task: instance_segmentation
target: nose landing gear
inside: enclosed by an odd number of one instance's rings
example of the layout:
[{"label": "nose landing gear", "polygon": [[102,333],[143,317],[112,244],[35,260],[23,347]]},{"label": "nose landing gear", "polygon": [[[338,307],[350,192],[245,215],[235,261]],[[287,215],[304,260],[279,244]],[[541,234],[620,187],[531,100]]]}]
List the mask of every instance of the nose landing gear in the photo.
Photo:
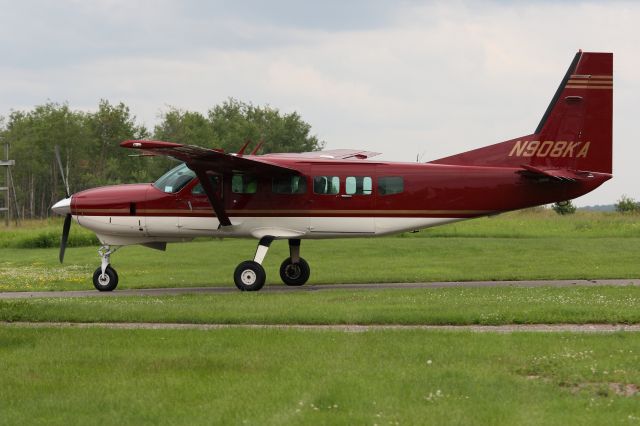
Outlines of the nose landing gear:
[{"label": "nose landing gear", "polygon": [[[249,260],[239,264],[234,273],[234,280],[236,287],[242,291],[258,291],[263,287],[266,281],[266,273],[264,269],[261,265],[274,238],[272,237],[263,237],[258,244],[253,261]],[[300,239],[289,239],[290,257],[284,260],[280,268],[280,276],[284,283],[289,286],[300,286],[306,283],[310,275],[310,268],[307,262],[299,256],[300,250]]]},{"label": "nose landing gear", "polygon": [[110,255],[116,251],[119,247],[112,248],[107,245],[103,245],[98,251],[102,261],[101,263],[101,267],[97,268],[93,275],[93,283],[95,288],[100,291],[112,291],[118,286],[118,273],[110,265]]}]

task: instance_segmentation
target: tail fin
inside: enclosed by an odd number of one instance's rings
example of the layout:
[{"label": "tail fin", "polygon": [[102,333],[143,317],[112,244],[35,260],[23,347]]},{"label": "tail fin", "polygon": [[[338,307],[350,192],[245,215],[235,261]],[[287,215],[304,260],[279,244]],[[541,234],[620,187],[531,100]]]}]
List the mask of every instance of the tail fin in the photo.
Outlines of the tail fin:
[{"label": "tail fin", "polygon": [[576,171],[585,171],[612,174],[612,127],[613,53],[595,53],[578,51],[534,133],[526,136],[433,161],[430,163],[457,165],[509,167],[523,167],[529,170],[547,171],[560,169]]}]

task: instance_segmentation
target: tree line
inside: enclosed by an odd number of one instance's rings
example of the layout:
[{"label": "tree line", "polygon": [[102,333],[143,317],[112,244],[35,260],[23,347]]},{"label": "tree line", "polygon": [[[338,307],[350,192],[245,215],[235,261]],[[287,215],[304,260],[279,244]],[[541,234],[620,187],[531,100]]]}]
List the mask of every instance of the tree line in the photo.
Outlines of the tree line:
[{"label": "tree line", "polygon": [[54,146],[59,145],[65,175],[72,193],[94,186],[153,181],[175,164],[165,157],[132,156],[133,152],[119,147],[120,142],[129,139],[154,139],[223,149],[227,152],[237,152],[248,138],[256,143],[265,140],[260,153],[279,152],[303,152],[321,150],[326,145],[311,133],[311,125],[304,121],[297,112],[283,113],[269,106],[258,106],[231,98],[209,109],[206,114],[174,108],[170,108],[160,116],[160,122],[151,129],[137,123],[128,106],[122,103],[115,105],[101,99],[95,112],[72,110],[67,103],[47,103],[26,111],[12,111],[8,117],[0,117],[0,144],[10,143],[10,158],[16,161],[12,173],[15,201],[11,207],[15,215],[15,204],[19,218],[45,218],[51,215],[50,206],[64,196],[64,188],[54,153]]}]

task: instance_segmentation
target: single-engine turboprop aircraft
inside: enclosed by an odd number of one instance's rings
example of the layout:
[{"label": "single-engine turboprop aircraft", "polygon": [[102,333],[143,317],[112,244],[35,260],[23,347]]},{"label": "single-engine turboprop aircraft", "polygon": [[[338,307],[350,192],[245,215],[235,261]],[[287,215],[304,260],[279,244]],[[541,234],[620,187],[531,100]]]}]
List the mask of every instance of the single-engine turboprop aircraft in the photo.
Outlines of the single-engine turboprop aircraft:
[{"label": "single-engine turboprop aircraft", "polygon": [[68,196],[51,207],[55,213],[66,215],[60,253],[62,263],[71,220],[94,231],[103,245],[98,252],[103,262],[93,275],[94,286],[101,291],[114,290],[118,283],[118,275],[110,264],[110,255],[120,246],[136,244],[164,250],[167,243],[187,240],[199,236],[255,238],[259,240],[254,258],[239,264],[234,273],[235,284],[242,291],[257,291],[265,284],[266,274],[261,265],[273,240],[289,240],[290,256],[280,266],[280,275],[285,284],[293,286],[303,285],[311,275],[309,265],[300,255],[300,240],[311,239],[380,236],[571,199],[590,192],[612,177],[612,54],[578,51],[534,133],[503,142],[426,163],[400,163],[368,160],[378,153],[355,150],[339,150],[305,153],[256,155],[257,149],[244,156],[245,145],[236,155],[190,145],[158,141],[133,140],[122,142],[121,147],[141,150],[143,154],[170,156],[183,162],[151,184],[119,185],[90,189]]}]

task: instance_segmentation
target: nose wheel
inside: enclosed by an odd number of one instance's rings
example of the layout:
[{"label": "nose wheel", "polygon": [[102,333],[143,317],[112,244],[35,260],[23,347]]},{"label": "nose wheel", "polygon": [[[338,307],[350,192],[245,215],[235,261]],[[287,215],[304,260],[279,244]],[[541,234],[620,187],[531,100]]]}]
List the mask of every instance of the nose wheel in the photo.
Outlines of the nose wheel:
[{"label": "nose wheel", "polygon": [[234,275],[234,281],[238,289],[242,291],[258,291],[264,286],[266,279],[266,273],[262,265],[254,261],[244,261],[236,269]]},{"label": "nose wheel", "polygon": [[117,287],[119,278],[117,272],[110,265],[110,255],[116,251],[118,247],[110,248],[112,247],[106,245],[101,247],[98,251],[101,258],[101,267],[97,268],[93,275],[93,283],[95,288],[99,291],[112,291]]},{"label": "nose wheel", "polygon": [[[239,264],[234,273],[234,280],[236,287],[242,291],[258,291],[263,287],[266,281],[266,273],[264,269],[261,265],[274,238],[272,237],[263,237],[259,243],[253,260],[245,261]],[[299,256],[300,250],[300,239],[289,239],[290,257],[284,260],[280,268],[280,276],[283,282],[289,286],[300,286],[306,283],[310,276],[310,268],[307,262]]]},{"label": "nose wheel", "polygon": [[118,282],[118,275],[116,271],[111,266],[107,266],[103,274],[101,267],[97,268],[93,275],[93,283],[95,288],[100,291],[110,291],[114,290],[117,286]]},{"label": "nose wheel", "polygon": [[234,273],[234,281],[237,288],[242,291],[258,291],[263,287],[266,281],[266,273],[261,265],[267,253],[270,246],[274,239],[273,237],[264,237],[260,239],[253,261],[245,261],[239,264]]}]

